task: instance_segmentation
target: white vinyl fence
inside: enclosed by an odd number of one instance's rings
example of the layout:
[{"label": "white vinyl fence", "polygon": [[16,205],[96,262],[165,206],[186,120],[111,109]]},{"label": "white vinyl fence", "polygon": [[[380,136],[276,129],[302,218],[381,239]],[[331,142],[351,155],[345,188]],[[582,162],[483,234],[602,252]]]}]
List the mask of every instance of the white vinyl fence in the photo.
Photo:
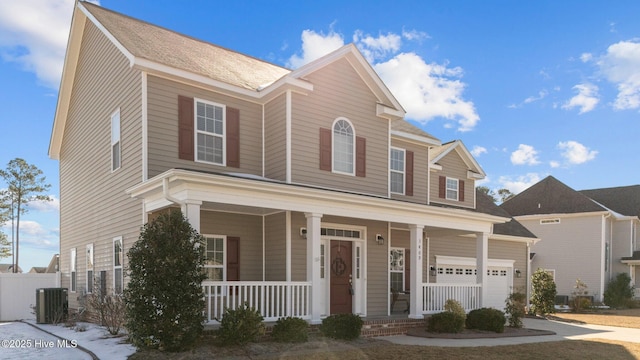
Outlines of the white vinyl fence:
[{"label": "white vinyl fence", "polygon": [[60,286],[60,277],[59,273],[38,274],[30,273],[22,273],[18,274],[8,273],[0,274],[0,321],[12,321],[22,319],[35,319],[32,309],[36,304],[36,289],[41,288],[51,288]]}]

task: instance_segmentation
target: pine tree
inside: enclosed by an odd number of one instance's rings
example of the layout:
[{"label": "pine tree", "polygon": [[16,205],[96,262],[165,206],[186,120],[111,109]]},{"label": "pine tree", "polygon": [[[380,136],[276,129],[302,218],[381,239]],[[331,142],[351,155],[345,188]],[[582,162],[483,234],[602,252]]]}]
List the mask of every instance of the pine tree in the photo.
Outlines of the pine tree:
[{"label": "pine tree", "polygon": [[125,325],[134,344],[141,347],[157,348],[169,351],[178,351],[191,347],[201,334],[205,318],[203,312],[204,302],[201,284],[206,276],[203,270],[204,258],[202,238],[190,225],[180,211],[175,210],[161,216],[144,226],[138,240],[128,252],[129,262],[128,273],[129,281],[124,293],[127,319]]}]

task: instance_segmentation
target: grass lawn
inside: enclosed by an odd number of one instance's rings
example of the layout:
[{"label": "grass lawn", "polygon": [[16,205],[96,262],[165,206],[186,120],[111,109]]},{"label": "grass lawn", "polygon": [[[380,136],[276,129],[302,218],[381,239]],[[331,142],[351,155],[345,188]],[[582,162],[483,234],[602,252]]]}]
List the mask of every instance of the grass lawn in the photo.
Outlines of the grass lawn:
[{"label": "grass lawn", "polygon": [[[310,342],[302,344],[278,344],[267,342],[251,344],[243,348],[219,348],[203,342],[195,350],[174,354],[151,351],[144,351],[133,355],[130,359],[146,359],[150,358],[171,360],[176,359],[262,359],[338,359],[342,360],[361,359],[436,359],[440,360],[457,359],[479,359],[483,360],[506,359],[603,359],[611,360],[624,359],[640,359],[640,343],[631,343],[596,339],[592,340],[573,340],[504,346],[484,347],[463,347],[459,348],[395,345],[382,340],[362,339],[352,342],[343,342],[330,340],[320,337],[314,337]],[[640,309],[618,311],[609,310],[586,314],[560,313],[554,315],[566,321],[612,326],[620,326],[640,328]]]}]

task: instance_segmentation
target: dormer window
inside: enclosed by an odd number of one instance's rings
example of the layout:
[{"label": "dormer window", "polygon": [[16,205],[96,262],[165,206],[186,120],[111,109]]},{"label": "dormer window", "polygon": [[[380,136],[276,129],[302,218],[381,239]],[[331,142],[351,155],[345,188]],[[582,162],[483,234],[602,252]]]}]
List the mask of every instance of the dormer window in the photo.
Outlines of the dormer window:
[{"label": "dormer window", "polygon": [[454,201],[464,202],[465,185],[463,180],[456,179],[443,176],[439,176],[439,198]]},{"label": "dormer window", "polygon": [[354,175],[354,155],[355,151],[354,130],[350,122],[344,118],[339,118],[334,122],[333,129],[333,171],[347,174]]},{"label": "dormer window", "polygon": [[459,186],[458,179],[448,178],[446,180],[446,198],[447,200],[451,200],[458,201],[459,197],[458,195],[459,193]]}]

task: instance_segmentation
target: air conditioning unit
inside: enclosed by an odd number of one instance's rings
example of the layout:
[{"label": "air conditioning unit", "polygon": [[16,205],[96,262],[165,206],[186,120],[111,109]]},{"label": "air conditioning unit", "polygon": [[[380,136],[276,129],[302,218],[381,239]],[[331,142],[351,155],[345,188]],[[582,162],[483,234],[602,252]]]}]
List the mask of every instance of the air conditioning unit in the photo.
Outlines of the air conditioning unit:
[{"label": "air conditioning unit", "polygon": [[36,290],[36,322],[40,324],[44,323],[53,324],[62,322],[67,319],[68,311],[68,290],[65,288],[41,288]]}]

